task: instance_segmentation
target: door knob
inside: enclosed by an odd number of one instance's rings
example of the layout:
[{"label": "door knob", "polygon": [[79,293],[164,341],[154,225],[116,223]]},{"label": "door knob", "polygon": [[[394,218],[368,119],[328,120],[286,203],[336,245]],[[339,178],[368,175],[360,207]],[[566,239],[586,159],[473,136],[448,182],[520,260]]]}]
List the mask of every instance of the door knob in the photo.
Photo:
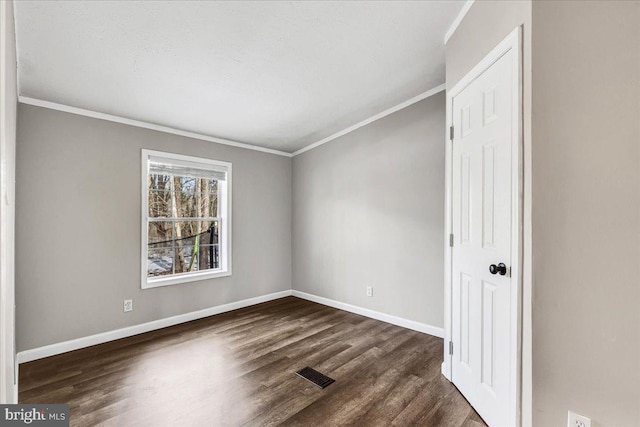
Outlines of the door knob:
[{"label": "door knob", "polygon": [[498,265],[492,264],[489,268],[490,273],[496,275],[494,274],[499,274],[503,276],[506,275],[507,271],[507,266],[503,263],[499,263]]}]

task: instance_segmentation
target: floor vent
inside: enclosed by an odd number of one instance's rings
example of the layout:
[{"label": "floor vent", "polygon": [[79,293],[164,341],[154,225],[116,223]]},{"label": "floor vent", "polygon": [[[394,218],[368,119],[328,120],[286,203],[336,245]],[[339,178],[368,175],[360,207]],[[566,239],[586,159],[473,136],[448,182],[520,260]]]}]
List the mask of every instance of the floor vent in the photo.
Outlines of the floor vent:
[{"label": "floor vent", "polygon": [[296,372],[296,374],[309,381],[317,385],[323,389],[335,381],[334,380],[313,369],[309,367],[306,367]]}]

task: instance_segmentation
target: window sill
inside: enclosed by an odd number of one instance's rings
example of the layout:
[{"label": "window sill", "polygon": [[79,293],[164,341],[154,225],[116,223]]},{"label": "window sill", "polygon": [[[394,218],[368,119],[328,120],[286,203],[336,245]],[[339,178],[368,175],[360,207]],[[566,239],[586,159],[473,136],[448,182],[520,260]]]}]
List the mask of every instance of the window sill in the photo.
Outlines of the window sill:
[{"label": "window sill", "polygon": [[144,278],[140,288],[144,289],[154,288],[173,285],[209,279],[231,276],[231,270],[225,270],[223,271],[219,270],[214,272],[206,272],[192,273],[168,277],[147,279],[149,278]]}]

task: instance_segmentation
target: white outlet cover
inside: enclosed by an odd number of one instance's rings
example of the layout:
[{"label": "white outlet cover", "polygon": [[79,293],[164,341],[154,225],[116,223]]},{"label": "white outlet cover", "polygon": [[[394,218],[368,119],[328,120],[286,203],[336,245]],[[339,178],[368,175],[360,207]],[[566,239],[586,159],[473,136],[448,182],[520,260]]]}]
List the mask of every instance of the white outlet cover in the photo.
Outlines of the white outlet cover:
[{"label": "white outlet cover", "polygon": [[128,312],[133,310],[133,301],[131,300],[124,300],[124,302],[123,306],[124,312]]},{"label": "white outlet cover", "polygon": [[568,415],[568,427],[591,427],[591,419],[581,415],[575,413],[569,410]]}]

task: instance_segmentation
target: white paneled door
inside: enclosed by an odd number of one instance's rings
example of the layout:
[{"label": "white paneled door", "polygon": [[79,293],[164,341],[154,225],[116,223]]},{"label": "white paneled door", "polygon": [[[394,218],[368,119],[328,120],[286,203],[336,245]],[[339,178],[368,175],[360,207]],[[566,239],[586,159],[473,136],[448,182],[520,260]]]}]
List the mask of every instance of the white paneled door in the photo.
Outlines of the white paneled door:
[{"label": "white paneled door", "polygon": [[517,242],[513,235],[513,198],[512,156],[514,132],[514,90],[513,81],[515,72],[513,57],[517,52],[508,51],[454,97],[452,103],[454,131],[452,154],[452,229],[454,237],[452,252],[452,332],[453,352],[451,361],[453,382],[487,423],[492,427],[513,426],[511,415],[513,378],[516,374],[512,359],[516,337],[512,330],[514,312],[512,298],[516,281],[511,275],[513,246]]}]

